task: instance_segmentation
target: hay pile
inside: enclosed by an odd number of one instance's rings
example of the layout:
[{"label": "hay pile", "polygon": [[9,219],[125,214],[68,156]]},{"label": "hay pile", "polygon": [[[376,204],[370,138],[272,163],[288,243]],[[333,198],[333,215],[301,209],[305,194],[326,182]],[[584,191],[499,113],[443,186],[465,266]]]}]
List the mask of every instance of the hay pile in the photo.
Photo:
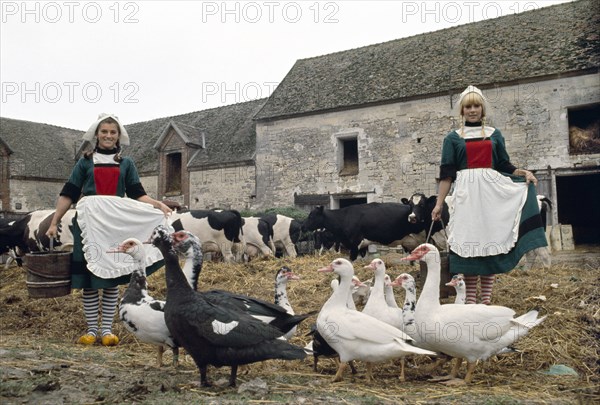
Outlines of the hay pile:
[{"label": "hay pile", "polygon": [[[554,265],[549,269],[536,269],[528,271],[516,271],[499,276],[494,291],[493,304],[511,306],[519,315],[535,307],[548,318],[540,326],[532,330],[529,335],[516,344],[521,353],[492,358],[476,369],[475,381],[493,387],[496,382],[513,378],[510,387],[523,392],[532,391],[532,398],[539,398],[534,390],[537,381],[514,378],[522,372],[532,372],[548,370],[550,366],[562,364],[572,368],[578,372],[579,378],[569,380],[569,386],[587,391],[596,390],[600,382],[600,260],[597,254],[591,259],[574,265],[567,263]],[[301,257],[294,259],[277,259],[253,261],[248,264],[230,264],[205,262],[200,279],[200,289],[219,288],[247,294],[267,300],[273,301],[275,272],[283,265],[288,265],[302,280],[288,283],[288,296],[297,314],[319,310],[330,294],[329,285],[333,275],[317,273],[316,269],[328,264],[335,255]],[[0,270],[0,323],[4,342],[22,336],[35,336],[53,342],[74,342],[85,329],[80,291],[73,291],[70,296],[51,299],[29,299],[26,292],[24,270],[15,266]],[[114,330],[121,338],[121,345],[133,352],[153,353],[153,349],[139,343],[116,321]],[[412,273],[419,282],[419,265],[397,261],[393,256],[387,257],[388,274],[394,277],[403,272]],[[303,362],[279,364],[275,372],[312,373],[312,357]],[[157,298],[165,298],[166,290],[162,269],[149,278],[150,294]],[[305,336],[314,320],[314,316],[302,324],[292,342],[303,346],[311,339]],[[398,367],[391,363],[378,366],[378,376],[397,376]],[[359,260],[355,264],[356,275],[363,280],[371,278],[373,273],[363,268],[368,262]],[[418,367],[407,370],[408,380],[425,380]],[[322,359],[321,367],[330,369],[328,373],[334,372],[332,363]],[[427,388],[434,394],[445,390],[433,384]],[[400,290],[395,292],[397,301],[402,302],[404,293]],[[427,363],[428,359],[414,359],[416,365]],[[274,368],[273,363],[259,367]],[[364,374],[364,367],[359,367],[359,374]],[[598,399],[597,392],[590,395]],[[453,297],[442,301],[452,302]]]}]

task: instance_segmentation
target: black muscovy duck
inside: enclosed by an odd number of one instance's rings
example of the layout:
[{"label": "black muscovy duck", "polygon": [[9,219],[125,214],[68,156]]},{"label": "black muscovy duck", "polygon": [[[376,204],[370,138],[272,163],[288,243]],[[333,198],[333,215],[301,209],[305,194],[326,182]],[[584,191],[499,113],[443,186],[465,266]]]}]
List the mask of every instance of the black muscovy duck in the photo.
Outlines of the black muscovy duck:
[{"label": "black muscovy duck", "polygon": [[172,335],[183,348],[191,355],[199,369],[202,386],[210,386],[207,376],[207,366],[231,366],[229,386],[236,386],[237,366],[270,359],[282,359],[289,360],[305,358],[306,354],[302,347],[295,346],[280,338],[283,332],[273,326],[257,320],[244,311],[236,309],[237,305],[229,305],[228,301],[236,300],[223,296],[221,300],[222,306],[209,301],[206,293],[194,291],[188,282],[180,267],[178,257],[173,247],[173,240],[165,227],[159,226],[154,231],[150,241],[161,251],[165,261],[165,272],[167,288],[167,298],[165,308],[165,321]]},{"label": "black muscovy duck", "polygon": [[[247,312],[250,315],[277,328],[287,335],[293,333],[297,325],[305,319],[312,315],[316,315],[316,311],[305,314],[296,315],[288,313],[287,309],[282,306],[256,298],[223,290],[217,290],[215,289],[203,292],[205,299],[215,305],[221,306],[223,305],[232,306],[238,310]],[[185,261],[183,271],[188,282],[197,291],[198,279],[202,269],[202,260],[201,243],[197,237],[190,232],[182,230],[172,234],[173,246],[174,250],[185,257]]]}]

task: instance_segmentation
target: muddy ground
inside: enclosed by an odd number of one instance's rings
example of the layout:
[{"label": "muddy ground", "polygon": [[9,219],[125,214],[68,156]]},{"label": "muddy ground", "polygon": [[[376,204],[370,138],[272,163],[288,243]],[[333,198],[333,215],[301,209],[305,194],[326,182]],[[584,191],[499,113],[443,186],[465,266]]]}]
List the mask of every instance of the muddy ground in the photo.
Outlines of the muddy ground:
[{"label": "muddy ground", "polygon": [[[30,299],[27,293],[24,270],[15,266],[0,271],[0,404],[262,404],[277,403],[302,404],[381,404],[583,404],[600,403],[600,251],[596,248],[553,254],[553,266],[549,269],[517,270],[499,277],[495,290],[494,303],[512,307],[519,314],[535,307],[548,319],[515,345],[521,352],[495,357],[477,366],[473,384],[461,387],[449,387],[430,381],[426,370],[431,360],[419,356],[409,360],[406,383],[398,380],[398,365],[393,362],[378,365],[375,370],[376,382],[365,381],[365,365],[358,362],[356,375],[347,374],[342,383],[330,383],[336,368],[332,360],[320,359],[317,373],[312,370],[312,357],[299,361],[270,361],[251,365],[245,374],[239,374],[237,388],[226,387],[230,368],[209,369],[209,376],[216,386],[208,389],[198,387],[198,372],[191,359],[183,356],[179,368],[173,369],[170,352],[165,353],[163,368],[156,367],[156,348],[139,342],[115,321],[115,331],[121,338],[120,345],[110,348],[99,345],[83,347],[74,343],[85,328],[79,290],[68,296],[48,299]],[[273,275],[284,263],[301,275],[301,280],[290,285],[288,293],[297,313],[318,309],[329,296],[330,275],[316,273],[316,269],[330,262],[335,256],[310,257],[291,260],[275,259],[240,265],[206,263],[201,278],[204,288],[224,288],[271,300],[273,295]],[[160,299],[165,296],[164,273],[160,271],[150,277],[150,294]],[[388,271],[393,277],[405,271],[419,276],[419,266],[388,260]],[[305,335],[315,318],[311,317],[302,326],[291,342],[303,346],[310,340]],[[549,375],[547,370],[556,365],[566,366],[577,375]],[[360,260],[355,266],[358,275],[364,279],[371,277]],[[399,290],[396,296],[398,303],[404,299]]]}]

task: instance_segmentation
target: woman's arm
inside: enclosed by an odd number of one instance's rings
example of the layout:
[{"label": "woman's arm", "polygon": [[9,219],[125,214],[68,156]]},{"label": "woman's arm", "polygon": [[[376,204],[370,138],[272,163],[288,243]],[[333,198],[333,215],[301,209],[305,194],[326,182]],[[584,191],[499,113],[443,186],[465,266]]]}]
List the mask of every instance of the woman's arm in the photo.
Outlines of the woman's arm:
[{"label": "woman's arm", "polygon": [[439,189],[437,198],[436,205],[432,211],[432,220],[435,221],[440,220],[443,206],[445,199],[449,192],[451,187],[452,182],[451,178],[448,178],[439,180]]},{"label": "woman's arm", "polygon": [[69,210],[72,204],[72,199],[65,195],[61,195],[58,199],[56,206],[55,213],[51,221],[51,223],[46,233],[49,238],[56,238],[58,231],[58,224],[67,211]]},{"label": "woman's arm", "polygon": [[150,204],[155,208],[160,209],[165,215],[166,216],[172,213],[172,210],[166,205],[162,202],[154,199],[147,195],[143,195],[137,198],[137,200],[141,202],[144,202]]}]

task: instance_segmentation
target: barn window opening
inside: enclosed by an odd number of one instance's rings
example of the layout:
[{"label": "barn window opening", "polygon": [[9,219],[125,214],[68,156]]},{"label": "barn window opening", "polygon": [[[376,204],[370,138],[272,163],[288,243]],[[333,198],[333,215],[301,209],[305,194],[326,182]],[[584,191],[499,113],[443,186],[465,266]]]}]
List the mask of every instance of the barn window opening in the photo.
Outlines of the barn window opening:
[{"label": "barn window opening", "polygon": [[568,108],[569,142],[569,154],[583,154],[600,153],[600,103],[595,104]]},{"label": "barn window opening", "polygon": [[182,153],[171,153],[166,156],[167,160],[166,187],[166,195],[180,194],[182,190],[182,183],[181,179],[182,175]]},{"label": "barn window opening", "polygon": [[367,203],[367,199],[366,197],[364,198],[344,198],[339,199],[339,208],[344,208],[352,205],[365,204]]},{"label": "barn window opening", "polygon": [[340,153],[341,151],[341,156],[339,156],[339,168],[340,166],[339,175],[354,175],[358,174],[359,170],[358,147],[358,142],[356,137],[351,138],[338,138],[338,143]]}]

